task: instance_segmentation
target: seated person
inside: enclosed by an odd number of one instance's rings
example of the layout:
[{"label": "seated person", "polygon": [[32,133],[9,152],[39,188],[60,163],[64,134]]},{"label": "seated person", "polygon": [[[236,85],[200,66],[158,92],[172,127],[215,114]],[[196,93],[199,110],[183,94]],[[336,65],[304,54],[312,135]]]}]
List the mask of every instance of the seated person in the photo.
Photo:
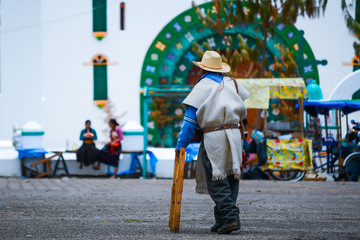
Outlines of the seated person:
[{"label": "seated person", "polygon": [[97,164],[94,164],[93,167],[94,170],[100,169],[100,162],[114,167],[114,171],[112,176],[111,177],[111,178],[115,178],[118,170],[119,161],[119,157],[121,152],[121,141],[123,138],[123,133],[121,129],[121,128],[115,119],[110,119],[109,123],[110,127],[110,142],[103,147],[100,151],[98,156],[98,160]]},{"label": "seated person", "polygon": [[80,164],[79,167],[80,169],[84,166],[82,165],[88,166],[92,164],[96,161],[98,153],[98,150],[95,146],[94,140],[97,140],[97,135],[95,130],[91,128],[91,122],[90,120],[86,120],[85,125],[85,129],[82,130],[80,134],[80,138],[83,142],[82,146],[78,149],[76,153],[77,157],[77,162],[81,163]]},{"label": "seated person", "polygon": [[[354,143],[359,144],[360,140],[360,128],[359,123],[358,123],[353,120],[351,122],[352,124],[356,124],[351,131],[347,134],[345,139],[347,139],[348,138],[350,143]],[[360,169],[360,156],[358,160],[354,165],[352,171],[351,169],[350,181],[354,181],[357,182],[359,181]]]},{"label": "seated person", "polygon": [[352,143],[359,143],[360,139],[360,131],[359,133],[360,127],[356,126],[354,126],[352,130],[346,135],[345,139],[349,138],[349,142]]}]

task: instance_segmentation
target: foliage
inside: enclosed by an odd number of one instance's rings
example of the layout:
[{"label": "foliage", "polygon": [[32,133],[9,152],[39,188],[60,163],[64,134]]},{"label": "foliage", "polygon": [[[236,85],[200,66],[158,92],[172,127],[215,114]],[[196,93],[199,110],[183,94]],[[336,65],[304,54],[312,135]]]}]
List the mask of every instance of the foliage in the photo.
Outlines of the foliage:
[{"label": "foliage", "polygon": [[[260,61],[259,61],[261,41],[259,37],[257,38],[256,43],[256,47],[252,48],[249,47],[244,39],[241,34],[238,34],[237,37],[239,41],[237,46],[233,46],[233,40],[231,36],[228,37],[229,45],[226,49],[222,56],[222,60],[230,65],[231,69],[230,75],[237,78],[241,77],[244,78],[252,78],[257,77],[260,69]],[[270,78],[275,77],[274,74],[278,77],[299,77],[300,75],[298,71],[293,52],[281,45],[280,49],[280,60],[275,56],[275,63],[269,67],[269,71],[265,71],[264,76]],[[211,48],[207,42],[203,43],[202,47],[196,42],[194,42],[192,49],[201,59],[204,53],[203,49],[208,50],[215,50]],[[219,53],[220,49],[216,49]],[[233,51],[230,49],[234,49]]]},{"label": "foliage", "polygon": [[154,110],[151,112],[150,117],[152,117],[157,125],[159,127],[163,129],[168,123],[181,120],[183,115],[173,115],[169,114],[169,113],[174,106],[173,101],[169,101],[169,99],[161,97],[155,97],[157,98],[153,98],[153,102]]},{"label": "foliage", "polygon": [[[349,3],[345,0],[341,0],[341,8],[343,12],[345,17],[346,25],[350,32],[354,34],[357,38],[360,38],[360,23],[350,14],[349,10],[353,8],[354,6],[354,0],[350,1]],[[355,51],[355,55],[358,57],[360,57],[360,43],[354,42],[353,45]],[[359,8],[354,11],[356,11],[355,15],[360,16],[360,8]]]},{"label": "foliage", "polygon": [[[289,50],[289,48],[284,48],[284,46],[280,47],[281,58],[279,62],[279,58],[278,60],[276,56],[274,56],[275,60],[275,63],[270,66],[270,69],[276,72],[280,78],[289,77],[296,77],[300,76],[300,75],[297,69],[297,65],[295,61],[294,53]],[[270,76],[268,77],[273,77],[271,71],[269,72]]]},{"label": "foliage", "polygon": [[[267,73],[265,69],[266,65],[266,45],[269,38],[273,35],[275,26],[279,23],[282,22],[287,25],[292,25],[296,23],[298,16],[306,16],[310,18],[315,18],[319,16],[321,11],[325,10],[327,4],[327,0],[212,0],[216,10],[213,14],[209,9],[205,16],[202,14],[198,6],[193,3],[193,6],[202,23],[206,27],[210,27],[213,31],[217,31],[220,36],[224,36],[223,31],[234,26],[239,26],[242,24],[258,24],[260,30],[262,34],[262,39],[257,39],[256,51],[261,51],[261,61],[259,69],[253,67],[253,71],[259,71],[249,75],[258,75],[258,77],[266,77]],[[294,61],[289,54],[282,59],[291,61],[289,70],[292,69]],[[246,55],[241,53],[244,50],[240,48],[234,56],[238,56],[239,51],[241,56]],[[255,59],[254,65],[258,65],[258,59]],[[230,60],[226,57],[232,55],[227,53],[224,58]],[[251,53],[245,49],[250,58]],[[282,60],[277,59],[278,64],[282,62]],[[236,59],[235,62],[240,59]]]}]

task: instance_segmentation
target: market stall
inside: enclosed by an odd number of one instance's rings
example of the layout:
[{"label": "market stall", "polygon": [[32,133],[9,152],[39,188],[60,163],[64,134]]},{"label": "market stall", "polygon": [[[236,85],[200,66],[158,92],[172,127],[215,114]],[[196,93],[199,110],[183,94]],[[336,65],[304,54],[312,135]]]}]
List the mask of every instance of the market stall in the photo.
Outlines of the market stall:
[{"label": "market stall", "polygon": [[[262,166],[262,170],[275,171],[291,171],[296,170],[305,171],[310,164],[312,156],[311,151],[311,141],[304,138],[303,109],[304,98],[308,98],[305,84],[302,78],[282,78],[278,79],[237,79],[251,94],[249,99],[245,100],[245,104],[248,110],[256,109],[258,114],[256,116],[256,121],[259,121],[259,116],[264,119],[262,124],[254,124],[256,130],[262,125],[263,132],[266,134],[270,130],[279,139],[267,139],[267,163]],[[296,104],[300,104],[300,109],[296,109]],[[250,125],[249,133],[252,130]]]},{"label": "market stall", "polygon": [[[263,110],[261,117],[269,121],[264,121],[263,125],[264,133],[268,129],[274,130],[280,132],[303,132],[302,109],[296,113],[295,108],[296,103],[298,103],[302,106],[303,99],[307,97],[306,87],[302,78],[279,78],[275,79],[237,79],[250,93],[250,97],[244,102],[248,110],[255,109]],[[259,130],[259,124],[255,127]]]},{"label": "market stall", "polygon": [[[302,108],[299,112],[295,108],[296,103],[300,103],[302,107],[303,99],[307,97],[306,87],[302,78],[282,78],[278,79],[236,79],[250,92],[251,96],[244,102],[248,110],[256,110],[258,114],[253,119],[259,123],[254,123],[254,127],[248,126],[248,131],[251,132],[251,129],[262,129],[266,132],[270,131],[275,132],[281,139],[281,136],[292,134],[292,139],[283,139],[279,140],[271,139],[267,140],[268,162],[265,166],[266,169],[277,170],[305,170],[310,162],[308,154],[304,154],[308,148],[309,141],[303,139],[304,131]],[[164,99],[181,98],[185,98],[193,86],[180,86],[170,85],[166,87],[162,86],[157,88],[151,87],[145,87],[142,91],[142,107],[143,117],[142,121],[144,128],[144,150],[148,145],[148,129],[150,113],[149,106],[156,97],[163,97]],[[261,114],[264,114],[263,119],[269,119],[260,124]],[[146,169],[143,169],[143,176],[146,177]],[[279,154],[281,150],[279,158],[273,154],[278,152]],[[147,166],[145,156],[143,166]],[[273,146],[280,146],[279,150]]]}]

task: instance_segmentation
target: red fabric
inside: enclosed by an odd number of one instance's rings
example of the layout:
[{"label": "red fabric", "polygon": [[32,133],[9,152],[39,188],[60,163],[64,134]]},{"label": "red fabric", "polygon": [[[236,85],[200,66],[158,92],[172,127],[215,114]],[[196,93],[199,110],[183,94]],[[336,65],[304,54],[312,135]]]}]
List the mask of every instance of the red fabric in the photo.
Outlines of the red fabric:
[{"label": "red fabric", "polygon": [[[121,142],[117,142],[111,145],[110,143],[110,152],[113,153],[114,153],[114,148],[119,147],[120,143]],[[112,130],[110,130],[110,135],[111,141],[113,141]],[[119,138],[117,140],[121,137],[119,135]]]}]

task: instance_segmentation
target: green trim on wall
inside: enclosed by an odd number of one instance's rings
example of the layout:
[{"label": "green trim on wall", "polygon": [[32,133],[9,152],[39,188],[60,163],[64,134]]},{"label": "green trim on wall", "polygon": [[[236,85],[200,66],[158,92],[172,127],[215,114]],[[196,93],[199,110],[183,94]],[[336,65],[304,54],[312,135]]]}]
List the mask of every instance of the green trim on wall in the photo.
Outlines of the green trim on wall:
[{"label": "green trim on wall", "polygon": [[128,131],[123,131],[123,134],[126,135],[143,135],[143,131],[136,131],[132,132]]},{"label": "green trim on wall", "polygon": [[[160,78],[168,77],[168,82],[171,84],[176,77],[176,72],[178,72],[177,63],[181,60],[185,60],[191,64],[191,60],[200,60],[191,48],[194,41],[200,43],[204,41],[211,41],[211,38],[217,35],[211,29],[203,27],[199,20],[197,15],[194,10],[190,8],[176,17],[167,24],[156,37],[148,50],[143,63],[141,78],[141,87],[148,86],[161,86]],[[293,26],[287,26],[283,24],[279,24],[275,29],[274,36],[268,40],[267,47],[268,53],[279,56],[278,45],[284,45],[297,54],[297,45],[299,36],[298,29]],[[313,80],[319,82],[319,78],[317,66],[314,55],[307,41],[304,38],[304,48],[303,57],[308,63],[303,66],[304,75],[302,76],[306,82]],[[224,31],[224,35],[232,35],[240,33],[245,37],[253,39],[262,34],[256,30],[256,24],[245,26],[234,26],[234,28]],[[213,7],[213,3],[209,2],[198,6],[205,12]],[[227,47],[217,42],[214,48],[221,49]],[[187,76],[191,69],[186,67],[186,70],[182,71],[182,75]]]},{"label": "green trim on wall", "polygon": [[93,66],[94,76],[94,100],[106,100],[108,99],[107,92],[107,65],[95,65]]},{"label": "green trim on wall", "polygon": [[100,40],[106,35],[107,27],[107,14],[106,16],[107,10],[107,1],[105,0],[94,0],[92,1],[93,7],[93,30],[95,37],[99,40]]},{"label": "green trim on wall", "polygon": [[44,135],[44,131],[31,131],[23,130],[21,133],[22,136],[40,136]]},{"label": "green trim on wall", "polygon": [[360,4],[360,0],[356,0],[355,7],[355,20],[358,22],[360,22],[360,8],[359,10]]},{"label": "green trim on wall", "polygon": [[[360,22],[360,0],[356,0],[355,5],[355,20],[358,22]],[[353,65],[353,72],[359,70],[360,68],[360,66],[358,65]],[[360,40],[360,37],[357,38]]]},{"label": "green trim on wall", "polygon": [[352,96],[352,100],[360,100],[360,89],[356,91]]}]

